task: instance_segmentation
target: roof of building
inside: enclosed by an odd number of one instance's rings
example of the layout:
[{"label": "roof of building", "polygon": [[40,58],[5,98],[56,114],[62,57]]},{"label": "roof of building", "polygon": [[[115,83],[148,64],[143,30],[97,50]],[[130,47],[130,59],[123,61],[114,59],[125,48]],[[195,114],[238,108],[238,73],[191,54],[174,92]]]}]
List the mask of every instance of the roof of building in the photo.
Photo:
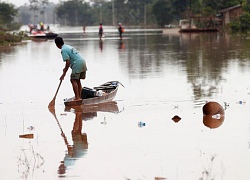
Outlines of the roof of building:
[{"label": "roof of building", "polygon": [[231,6],[231,7],[220,10],[219,12],[223,12],[221,13],[225,12],[238,8],[242,7],[242,5],[241,4],[237,4],[239,5]]}]

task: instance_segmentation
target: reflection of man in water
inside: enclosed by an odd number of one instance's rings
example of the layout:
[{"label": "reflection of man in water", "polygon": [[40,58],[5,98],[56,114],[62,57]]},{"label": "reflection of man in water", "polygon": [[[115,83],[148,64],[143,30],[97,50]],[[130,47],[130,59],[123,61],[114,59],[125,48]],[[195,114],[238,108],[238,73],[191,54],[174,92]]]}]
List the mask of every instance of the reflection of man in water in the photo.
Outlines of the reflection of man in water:
[{"label": "reflection of man in water", "polygon": [[88,147],[87,135],[88,134],[80,132],[82,131],[82,112],[75,112],[75,119],[73,129],[71,132],[72,135],[73,145],[67,145],[68,152],[65,156],[63,161],[61,161],[61,163],[58,169],[58,173],[61,177],[66,173],[67,167],[74,165],[74,164],[76,160],[81,158],[86,155]]},{"label": "reflection of man in water", "polygon": [[99,47],[102,53],[103,47],[103,41],[99,41]]},{"label": "reflection of man in water", "polygon": [[119,44],[119,48],[120,50],[124,50],[125,49],[125,45],[124,42],[120,41]]},{"label": "reflection of man in water", "polygon": [[86,26],[84,24],[83,27],[83,33],[85,33]]}]

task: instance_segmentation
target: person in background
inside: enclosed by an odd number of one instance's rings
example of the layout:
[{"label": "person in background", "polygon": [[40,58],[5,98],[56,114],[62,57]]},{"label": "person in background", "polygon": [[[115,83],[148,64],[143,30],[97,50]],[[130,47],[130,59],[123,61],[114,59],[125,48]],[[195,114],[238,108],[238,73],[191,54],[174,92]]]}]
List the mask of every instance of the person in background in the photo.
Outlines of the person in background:
[{"label": "person in background", "polygon": [[44,26],[43,22],[41,22],[39,23],[40,27],[40,30],[43,31],[44,30]]},{"label": "person in background", "polygon": [[33,28],[34,30],[34,25],[29,23],[28,25],[30,30],[29,32],[30,32],[31,35]]},{"label": "person in background", "polygon": [[102,23],[100,23],[99,28],[99,35],[100,41],[102,39],[103,35],[103,30]]},{"label": "person in background", "polygon": [[118,29],[120,40],[122,40],[122,35],[124,31],[124,28],[123,28],[121,23],[118,24]]},{"label": "person in background", "polygon": [[86,26],[83,25],[83,32],[85,33]]},{"label": "person in background", "polygon": [[84,60],[76,49],[69,45],[66,45],[61,37],[57,37],[56,39],[55,37],[55,43],[58,48],[61,49],[62,58],[65,63],[65,66],[63,70],[63,73],[60,78],[61,82],[63,80],[70,66],[71,70],[72,68],[72,72],[70,78],[70,79],[73,89],[75,95],[75,99],[73,100],[81,100],[81,94],[82,88],[81,81],[79,80],[87,78],[86,77],[86,73],[87,69],[85,60]]}]

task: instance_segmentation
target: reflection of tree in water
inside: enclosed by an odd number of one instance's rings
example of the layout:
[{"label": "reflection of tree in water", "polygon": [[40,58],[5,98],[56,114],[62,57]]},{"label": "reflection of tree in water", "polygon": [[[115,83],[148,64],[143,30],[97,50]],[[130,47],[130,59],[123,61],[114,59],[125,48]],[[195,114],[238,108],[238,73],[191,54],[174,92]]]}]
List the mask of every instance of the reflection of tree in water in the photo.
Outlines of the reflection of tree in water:
[{"label": "reflection of tree in water", "polygon": [[[210,97],[218,90],[217,88],[220,83],[222,79],[221,75],[222,67],[225,67],[225,57],[221,57],[222,54],[214,50],[216,46],[216,37],[214,34],[210,34],[207,36],[200,35],[188,43],[186,47],[187,52],[192,52],[190,53],[186,53],[186,64],[188,77],[188,81],[192,84],[194,95],[196,100],[202,97]],[[213,56],[216,57],[217,58],[213,58]]]},{"label": "reflection of tree in water", "polygon": [[121,58],[127,59],[127,68],[129,76],[133,79],[144,78],[151,75],[156,72],[158,76],[166,71],[166,69],[173,69],[170,67],[186,70],[188,82],[192,85],[195,99],[199,99],[202,97],[210,97],[219,90],[220,84],[223,80],[222,73],[229,65],[230,61],[236,61],[239,65],[240,69],[250,63],[249,60],[250,55],[249,52],[250,42],[239,37],[226,36],[226,34],[212,33],[202,33],[198,34],[188,33],[184,33],[174,36],[143,36],[133,37],[128,41],[126,51],[130,53],[122,54]]},{"label": "reflection of tree in water", "polygon": [[[6,55],[13,53],[15,50],[13,47],[6,46],[2,46],[1,48],[0,46],[0,62],[2,62],[3,57]],[[8,57],[7,59],[9,60]],[[1,63],[0,64],[1,66]]]},{"label": "reflection of tree in water", "polygon": [[240,38],[232,39],[228,39],[229,37],[220,34],[214,33],[209,33],[194,35],[188,33],[183,41],[183,55],[186,60],[186,64],[188,80],[192,85],[194,94],[196,99],[200,99],[202,97],[210,97],[219,90],[218,88],[221,81],[223,81],[222,73],[223,69],[227,68],[230,60],[236,59],[240,61],[244,61],[246,56],[241,54],[244,48],[240,50],[239,45],[242,43]]}]

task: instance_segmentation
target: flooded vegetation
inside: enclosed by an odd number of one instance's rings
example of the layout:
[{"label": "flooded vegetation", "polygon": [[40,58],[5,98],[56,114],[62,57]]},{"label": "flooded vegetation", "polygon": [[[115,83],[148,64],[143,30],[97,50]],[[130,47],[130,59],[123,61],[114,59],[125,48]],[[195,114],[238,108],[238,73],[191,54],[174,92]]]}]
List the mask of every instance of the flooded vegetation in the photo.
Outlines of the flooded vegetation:
[{"label": "flooded vegetation", "polygon": [[[72,108],[64,106],[64,98],[70,98],[73,94],[68,73],[62,83],[55,100],[55,108],[50,111],[48,105],[54,97],[64,65],[60,52],[52,40],[40,42],[30,40],[20,46],[0,47],[0,140],[2,144],[0,156],[2,162],[0,166],[0,179],[78,179],[86,179],[97,180],[105,179],[126,180],[142,179],[157,180],[161,179],[182,180],[190,179],[209,180],[233,180],[237,179],[246,180],[250,178],[250,173],[248,169],[250,162],[250,123],[249,119],[250,87],[249,79],[250,75],[250,42],[248,37],[231,36],[219,33],[201,33],[163,34],[157,31],[136,31],[132,29],[124,33],[123,40],[119,41],[118,32],[111,29],[106,31],[104,40],[100,41],[96,30],[90,31],[87,26],[85,33],[77,32],[80,28],[70,33],[66,28],[61,31],[55,29],[58,34],[64,38],[65,43],[70,44],[80,51],[87,63],[88,69],[86,79],[81,83],[86,87],[94,87],[113,80],[121,82],[125,87],[120,86],[113,102],[92,106],[87,106]],[[206,103],[212,101],[218,103],[219,110],[214,113],[204,113],[203,108]]]}]

